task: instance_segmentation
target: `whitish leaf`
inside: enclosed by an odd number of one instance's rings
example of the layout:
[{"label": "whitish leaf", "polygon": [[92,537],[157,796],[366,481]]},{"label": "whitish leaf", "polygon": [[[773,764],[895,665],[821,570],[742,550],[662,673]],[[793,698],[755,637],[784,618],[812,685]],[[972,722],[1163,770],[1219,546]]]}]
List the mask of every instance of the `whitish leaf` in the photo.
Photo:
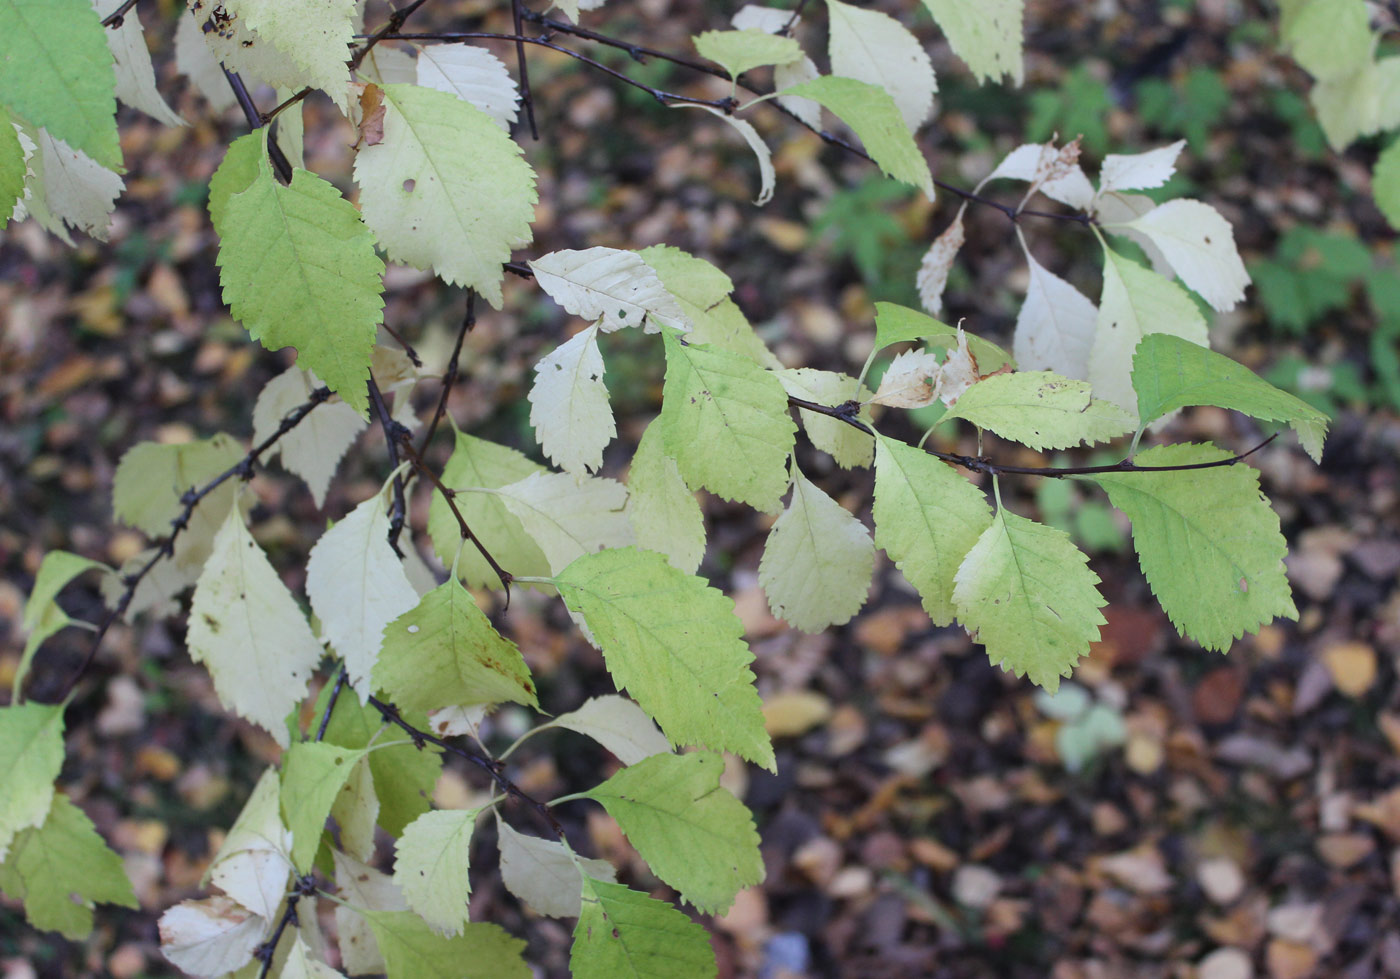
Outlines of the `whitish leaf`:
[{"label": "whitish leaf", "polygon": [[[159,558],[136,588],[123,616],[123,622],[132,623],[137,615],[155,609],[161,617],[178,614],[181,610],[173,599],[196,582],[200,568],[196,566],[188,570],[182,569],[180,563],[182,534],[176,541],[176,558]],[[122,577],[140,572],[157,553],[157,548],[147,548],[125,562],[116,574],[102,578],[100,588],[104,603],[108,609],[116,609],[125,592]],[[206,552],[212,543],[212,536],[200,544]]]},{"label": "whitish leaf", "polygon": [[586,700],[577,710],[561,715],[538,727],[563,727],[586,735],[594,739],[629,766],[653,754],[671,751],[671,745],[650,717],[636,704],[624,697],[616,695],[603,695]]},{"label": "whitish leaf", "polygon": [[566,472],[582,474],[601,469],[604,449],[617,433],[604,376],[604,363],[598,344],[598,327],[596,323],[572,337],[538,362],[534,368],[536,376],[528,397],[531,406],[530,420],[544,454]]},{"label": "whitish leaf", "polygon": [[965,240],[963,220],[964,209],[960,208],[954,220],[934,241],[922,259],[916,281],[921,303],[926,310],[935,315],[941,311],[943,294],[955,259]]},{"label": "whitish leaf", "polygon": [[957,344],[955,348],[950,349],[935,381],[935,395],[947,406],[953,406],[968,389],[979,383],[982,374],[975,356],[971,353],[966,333],[959,327],[956,336]]},{"label": "whitish leaf", "polygon": [[760,192],[753,202],[759,206],[763,206],[771,200],[775,189],[776,172],[772,162],[771,152],[751,123],[710,106],[693,103],[673,103],[671,108],[689,108],[702,109],[723,120],[739,133],[754,152],[760,169]]},{"label": "whitish leaf", "polygon": [[1087,558],[1063,532],[1000,509],[957,570],[953,599],[960,620],[986,648],[992,662],[1053,692],[1099,636],[1099,626],[1106,622],[1099,610],[1106,602],[1097,590],[1098,576],[1087,567]]},{"label": "whitish leaf", "polygon": [[[462,492],[474,488],[495,489],[516,482],[545,469],[514,449],[457,431],[454,451],[442,473],[443,484],[458,491],[454,501],[464,520],[487,551],[510,573],[518,575],[547,575],[550,567],[543,553],[498,495]],[[463,543],[456,518],[442,495],[434,492],[429,511],[428,529],[438,558],[450,568],[461,546],[458,574],[472,587],[501,588],[499,579],[472,543]]]},{"label": "whitish leaf", "polygon": [[737,30],[758,30],[773,34],[787,33],[790,27],[795,28],[801,21],[794,10],[746,4],[732,15],[729,23]]},{"label": "whitish leaf", "polygon": [[373,671],[374,684],[401,708],[427,711],[449,706],[497,703],[508,701],[537,706],[535,687],[517,646],[496,632],[469,592],[454,578],[425,595],[419,603],[387,625],[384,631],[383,648]]},{"label": "whitish leaf", "polygon": [[991,510],[980,490],[950,467],[923,450],[883,436],[876,437],[876,476],[873,507],[875,543],[887,553],[921,596],[924,608],[937,626],[949,625],[955,614],[952,598],[955,572],[965,556],[991,521]]},{"label": "whitish leaf", "polygon": [[1006,75],[1018,86],[1023,81],[1022,41],[1023,0],[983,0],[974,4],[961,0],[924,0],[925,5],[946,35],[953,49],[968,65],[974,74],[984,81],[999,81]]},{"label": "whitish leaf", "polygon": [[734,287],[728,276],[710,263],[670,246],[656,245],[643,250],[638,253],[657,273],[666,289],[675,299],[693,328],[686,338],[690,343],[706,343],[747,357],[762,366],[780,369],[782,365],[757,335],[739,308],[728,295]]},{"label": "whitish leaf", "polygon": [[909,350],[896,355],[883,375],[879,386],[870,403],[906,408],[919,408],[932,403],[935,399],[934,384],[941,372],[942,366],[936,355],[925,350]]},{"label": "whitish leaf", "polygon": [[365,914],[386,964],[387,979],[530,979],[532,972],[522,958],[526,942],[511,936],[497,925],[483,923],[465,924],[461,935],[445,937],[435,932],[423,918],[413,912],[370,911]]},{"label": "whitish leaf", "polygon": [[250,961],[268,923],[264,919],[226,897],[217,895],[206,899],[185,901],[166,910],[158,921],[162,955],[188,975],[203,977],[219,976],[237,969]]},{"label": "whitish leaf", "polygon": [[693,36],[695,49],[704,57],[721,65],[734,78],[757,67],[789,63],[802,56],[802,49],[794,39],[756,28],[747,28],[727,31],[712,30]]},{"label": "whitish leaf", "polygon": [[[344,112],[348,112],[348,49],[353,41],[353,22],[356,6],[355,0],[223,0],[222,6],[229,15],[242,18],[247,27],[284,52],[310,78],[312,86],[322,89]],[[282,79],[269,79],[270,83],[282,83]]]},{"label": "whitish leaf", "polygon": [[[28,635],[19,663],[15,669],[12,687],[15,701],[22,699],[24,682],[30,665],[40,645],[55,633],[74,622],[55,601],[57,594],[76,577],[88,570],[98,569],[110,571],[105,564],[63,551],[50,551],[43,556],[32,590],[22,612],[20,630]],[[4,844],[0,842],[0,859],[3,859]]]},{"label": "whitish leaf", "polygon": [[285,822],[292,835],[291,855],[294,866],[302,873],[309,872],[324,830],[324,825],[337,795],[357,762],[367,754],[366,750],[350,750],[331,743],[306,741],[294,743],[283,757],[280,793],[280,803]]},{"label": "whitish leaf", "polygon": [[339,843],[349,853],[363,860],[373,860],[376,844],[375,835],[379,806],[373,783],[373,773],[367,756],[356,762],[336,797],[329,816],[337,823]]},{"label": "whitish leaf", "polygon": [[389,521],[382,492],[365,501],[325,533],[312,548],[307,564],[306,591],[325,637],[344,660],[352,684],[364,704],[371,692],[369,678],[380,650],[384,626],[418,604],[418,597],[388,541]]},{"label": "whitish leaf", "polygon": [[1300,399],[1271,385],[1243,366],[1205,348],[1166,334],[1156,334],[1143,338],[1135,353],[1132,382],[1138,397],[1138,408],[1142,424],[1146,425],[1171,411],[1187,406],[1208,405],[1240,411],[1260,419],[1288,422],[1297,433],[1302,444],[1314,461],[1320,462],[1329,417]]},{"label": "whitish leaf", "polygon": [[1172,144],[1142,153],[1129,155],[1110,154],[1105,157],[1100,170],[1099,193],[1137,189],[1148,189],[1162,186],[1174,173],[1177,158],[1187,142],[1183,138]]},{"label": "whitish leaf", "polygon": [[[429,809],[429,797],[441,772],[441,754],[434,748],[419,749],[410,743],[375,749],[368,756],[379,806],[377,821],[391,836],[399,836],[405,826]],[[337,700],[325,733],[326,743],[353,749],[365,748],[380,735],[385,723],[377,709],[360,703],[357,698],[342,695]],[[401,715],[407,722],[421,729],[428,729],[427,716],[421,712],[404,708]],[[318,701],[314,716],[323,716],[333,684],[326,684]]]},{"label": "whitish leaf", "polygon": [[[799,414],[808,438],[814,446],[832,455],[833,459],[843,468],[868,467],[873,460],[874,442],[869,434],[828,415],[799,408]],[[789,395],[828,406],[838,406],[850,400],[866,402],[873,396],[871,392],[850,375],[808,368],[777,371],[776,375]],[[868,408],[863,405],[855,417],[868,426],[873,423]]]},{"label": "whitish leaf", "polygon": [[214,858],[207,879],[238,902],[269,921],[274,919],[286,894],[288,878],[293,869],[290,858],[291,834],[282,824],[279,801],[279,777],[276,769],[270,767],[264,771]]},{"label": "whitish leaf", "polygon": [[175,39],[175,63],[177,71],[188,77],[195,90],[208,102],[216,114],[236,104],[236,97],[209,45],[205,40],[202,25],[208,15],[192,12],[179,15]]},{"label": "whitish leaf", "polygon": [[[781,91],[820,78],[820,72],[811,58],[805,55],[798,60],[785,64],[774,66],[774,89]],[[822,130],[821,104],[811,99],[792,95],[778,95],[777,102],[793,114],[802,123],[818,133]]]},{"label": "whitish leaf", "polygon": [[1015,365],[1011,356],[995,344],[951,326],[915,310],[887,302],[876,302],[876,348],[881,349],[894,343],[925,340],[943,349],[954,350],[961,344],[960,335],[964,337],[981,373],[991,373],[1006,365]]},{"label": "whitish leaf", "polygon": [[87,233],[99,240],[106,240],[115,203],[123,188],[122,177],[41,128],[35,135],[37,151],[27,162],[32,174],[28,189],[31,195],[43,195],[43,209],[33,207],[33,196],[26,200],[34,217],[48,230],[70,242],[64,227],[70,227]]},{"label": "whitish leaf", "polygon": [[[381,42],[370,49],[361,63],[358,74],[381,87],[387,84],[427,84],[419,79],[418,59],[408,51],[385,42]],[[466,45],[441,45],[446,48],[466,49]],[[428,85],[427,87],[443,89],[438,85]],[[352,112],[360,107],[352,105]]]},{"label": "whitish leaf", "polygon": [[[303,937],[298,934],[285,962],[279,979],[334,979],[343,975],[315,955]],[[300,921],[307,921],[310,916],[301,916]]]},{"label": "whitish leaf", "polygon": [[417,60],[416,79],[419,85],[449,93],[475,106],[494,120],[506,133],[517,118],[520,95],[517,86],[503,63],[484,48],[463,44],[435,44],[420,47]]},{"label": "whitish leaf", "polygon": [[[292,105],[277,115],[273,132],[273,139],[294,168],[305,169],[305,118],[304,114],[305,104],[304,100]],[[279,87],[274,93],[279,105],[295,93],[294,89]]]},{"label": "whitish leaf", "polygon": [[709,979],[718,973],[708,934],[702,926],[671,905],[624,886],[590,878],[583,880],[582,905],[570,955],[570,968],[576,979],[657,979],[680,976]]},{"label": "whitish leaf", "polygon": [[[215,60],[241,76],[246,83],[260,82],[272,86],[298,90],[303,87],[318,87],[316,78],[293,59],[290,52],[266,39],[258,32],[250,28],[238,8],[220,4],[211,4],[204,0],[186,0],[188,6],[195,14],[201,38]],[[349,77],[346,71],[338,98],[345,100]],[[222,79],[224,86],[228,87],[227,79]],[[211,28],[207,32],[203,29],[206,24]]]},{"label": "whitish leaf", "polygon": [[1022,144],[1009,153],[988,176],[978,183],[978,190],[993,179],[1015,179],[1031,183],[1027,196],[1038,191],[1053,199],[1081,210],[1087,209],[1094,201],[1094,189],[1078,165],[1080,149],[1077,140],[1057,148],[1052,140],[1044,144]]},{"label": "whitish leaf", "polygon": [[549,562],[551,573],[558,572],[579,556],[609,547],[621,547],[634,543],[633,531],[625,513],[627,494],[625,486],[615,480],[598,477],[575,477],[565,473],[535,473],[523,480],[495,491],[539,546]]},{"label": "whitish leaf", "polygon": [[694,494],[686,485],[674,460],[664,452],[660,421],[654,420],[648,426],[633,457],[628,474],[626,515],[632,527],[639,547],[665,554],[672,565],[683,572],[693,573],[698,569],[705,552],[706,536],[703,514]]},{"label": "whitish leaf", "polygon": [[245,190],[229,198],[215,227],[221,239],[218,257],[223,298],[253,337],[271,351],[289,345],[298,348],[298,366],[311,370],[361,414],[367,413],[369,364],[383,308],[383,263],[374,252],[374,239],[355,208],[332,184],[304,170],[295,170],[291,184],[284,187],[274,175],[264,153],[259,156],[257,175]]},{"label": "whitish leaf", "polygon": [[1089,378],[1095,397],[1112,401],[1129,411],[1136,411],[1136,395],[1131,386],[1132,359],[1139,341],[1150,333],[1167,333],[1203,346],[1208,344],[1207,326],[1194,302],[1181,286],[1105,248],[1104,281],[1094,341],[1089,363]]},{"label": "whitish leaf", "polygon": [[734,613],[732,601],[699,578],[675,570],[661,554],[625,548],[581,556],[554,580],[570,610],[582,615],[619,689],[625,689],[658,723],[674,745],[696,744],[733,752],[772,770],[774,763],[771,744],[763,726],[761,706],[749,667],[753,655],[742,640],[743,626]]},{"label": "whitish leaf", "polygon": [[54,796],[54,783],[62,766],[64,752],[63,737],[63,706],[32,703],[12,704],[0,709],[0,782],[6,789],[0,796],[0,860],[4,860],[14,838],[20,831],[41,825],[49,813]]},{"label": "whitish leaf", "polygon": [[0,37],[5,38],[5,56],[0,59],[0,86],[8,109],[92,158],[103,167],[118,169],[122,163],[115,118],[113,59],[99,17],[88,0],[0,0]]},{"label": "whitish leaf", "polygon": [[[185,126],[184,120],[170,108],[157,89],[154,71],[137,10],[133,7],[124,14],[120,25],[105,29],[106,40],[114,59],[115,83],[115,94],[123,103],[142,111],[168,126]],[[93,4],[99,16],[104,17],[112,13],[120,6],[121,0],[94,0]]]},{"label": "whitish leaf", "polygon": [[[265,461],[279,454],[285,467],[305,481],[318,508],[323,507],[327,490],[341,459],[366,425],[366,420],[353,408],[336,397],[314,409],[294,428],[284,434],[263,456]],[[305,404],[321,384],[314,374],[294,366],[266,383],[259,395],[253,410],[253,444],[260,444],[275,433],[285,417]]]},{"label": "whitish leaf", "polygon": [[1089,377],[1089,360],[1094,340],[1098,311],[1091,301],[1068,282],[1041,266],[1027,250],[1030,281],[1026,298],[1018,315],[1013,349],[1018,365],[1024,370],[1050,370],[1070,379],[1085,380]]},{"label": "whitish leaf", "polygon": [[528,244],[536,196],[534,171],[523,159],[521,150],[488,114],[453,95],[420,85],[384,85],[384,137],[378,144],[362,147],[355,158],[354,177],[360,188],[363,217],[391,259],[433,271],[450,284],[478,290],[496,309],[502,304],[502,266],[514,248]]},{"label": "whitish leaf", "polygon": [[1328,142],[1339,153],[1357,138],[1395,127],[1400,121],[1400,100],[1392,97],[1400,80],[1400,57],[1387,57],[1378,61],[1367,60],[1347,74],[1317,80],[1308,95]]},{"label": "whitish leaf", "polygon": [[1071,380],[1046,370],[995,375],[981,380],[962,394],[946,414],[944,419],[959,418],[1036,449],[1062,448],[1107,441],[1134,429],[1133,415],[1112,402],[1092,399],[1088,382]]},{"label": "whitish leaf", "polygon": [[[331,850],[334,861],[336,890],[339,896],[355,908],[383,911],[408,911],[407,903],[391,877],[337,850]],[[334,911],[339,949],[343,966],[350,976],[384,972],[384,961],[368,922],[353,908],[337,904]]]},{"label": "whitish leaf", "polygon": [[580,897],[584,876],[610,882],[615,880],[616,871],[607,860],[581,858],[574,856],[565,844],[518,833],[497,815],[497,827],[502,881],[511,892],[537,913],[554,917],[574,917],[580,914]]},{"label": "whitish leaf", "polygon": [[187,641],[192,660],[207,666],[220,701],[231,710],[264,728],[284,749],[289,743],[284,718],[305,697],[309,680],[324,653],[299,606],[248,531],[240,511],[232,507],[214,541],[213,550],[197,582],[189,617]]},{"label": "whitish leaf", "polygon": [[889,176],[921,189],[931,201],[934,197],[932,178],[927,162],[915,143],[892,97],[880,87],[854,79],[825,76],[785,89],[782,95],[811,98],[836,115],[854,131],[881,170]]},{"label": "whitish leaf", "polygon": [[1237,252],[1230,224],[1212,207],[1196,200],[1180,199],[1162,204],[1131,222],[1128,226],[1144,234],[1157,246],[1186,285],[1198,293],[1214,308],[1220,311],[1230,310],[1244,298],[1244,290],[1251,280]]},{"label": "whitish leaf", "polygon": [[1099,195],[1093,203],[1092,213],[1106,229],[1111,227],[1111,232],[1126,237],[1143,249],[1153,270],[1169,279],[1173,276],[1172,268],[1156,245],[1145,235],[1125,225],[1156,207],[1156,202],[1148,195],[1107,192]]},{"label": "whitish leaf", "polygon": [[725,764],[719,753],[699,752],[681,755],[657,754],[622,770],[585,794],[604,805],[657,876],[678,890],[683,898],[703,912],[724,914],[740,890],[763,881],[764,867],[758,848],[758,837],[750,811],[719,782]]},{"label": "whitish leaf", "polygon": [[410,907],[439,932],[450,935],[460,934],[468,918],[470,847],[478,809],[465,810],[437,810],[426,813],[409,825],[396,843],[394,883],[399,886]]},{"label": "whitish leaf", "polygon": [[863,524],[842,506],[806,479],[794,464],[792,500],[769,532],[759,568],[759,579],[773,614],[802,630],[813,634],[851,619],[865,602],[874,566],[875,546]]},{"label": "whitish leaf", "polygon": [[861,8],[834,0],[826,0],[830,19],[828,49],[832,75],[860,80],[883,88],[893,99],[910,131],[916,131],[930,115],[937,86],[932,64],[921,43],[897,20],[879,11]]},{"label": "whitish leaf", "polygon": [[660,324],[684,330],[690,328],[685,316],[652,268],[637,253],[600,246],[582,250],[565,250],[552,252],[529,263],[535,274],[538,285],[570,313],[590,321],[598,321],[602,332],[609,333],[625,327],[642,325],[648,333],[657,332]]},{"label": "whitish leaf", "polygon": [[704,344],[689,343],[670,330],[664,333],[667,365],[661,419],[664,446],[691,488],[703,487],[727,499],[743,502],[766,512],[777,511],[787,484],[786,462],[794,443],[795,425],[787,409],[787,395],[778,379],[745,357]]},{"label": "whitish leaf", "polygon": [[[1248,466],[1236,465],[1205,470],[1107,474],[1093,477],[1108,493],[1111,501],[1132,519],[1134,544],[1145,576],[1176,628],[1208,648],[1226,651],[1235,639],[1277,616],[1297,619],[1283,562],[1286,548],[1278,517],[1259,490],[1258,472]],[[1189,465],[1229,458],[1230,454],[1211,445],[1176,444],[1155,447],[1136,456],[1135,463],[1144,466]]]}]

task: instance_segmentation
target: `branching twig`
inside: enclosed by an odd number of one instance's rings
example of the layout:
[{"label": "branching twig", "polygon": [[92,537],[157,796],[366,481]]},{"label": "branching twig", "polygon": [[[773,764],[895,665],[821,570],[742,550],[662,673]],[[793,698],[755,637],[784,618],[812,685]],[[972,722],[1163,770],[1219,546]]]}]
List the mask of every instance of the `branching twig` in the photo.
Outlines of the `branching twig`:
[{"label": "branching twig", "polygon": [[390,527],[388,540],[395,553],[402,559],[403,553],[398,542],[406,519],[403,478],[397,472],[399,464],[399,442],[403,427],[393,419],[388,410],[376,381],[372,376],[367,383],[371,402],[385,436],[391,467],[395,472],[393,479],[393,500],[390,513]]},{"label": "branching twig", "polygon": [[406,6],[393,12],[383,28],[366,39],[366,43],[356,50],[348,62],[352,72],[358,68],[371,49],[382,40],[399,31],[408,18],[424,4],[427,0],[414,0]]},{"label": "branching twig", "polygon": [[466,336],[475,325],[475,290],[469,290],[467,294],[467,306],[446,371],[442,379],[442,387],[437,405],[433,416],[418,448],[419,457],[425,452],[446,412],[447,405],[451,391],[458,377],[460,353]]},{"label": "branching twig", "polygon": [[513,31],[517,36],[515,43],[520,84],[519,89],[533,140],[538,141],[539,135],[534,112],[532,92],[529,81],[528,66],[524,46],[522,19],[524,9],[521,0],[512,0]]},{"label": "branching twig", "polygon": [[283,418],[277,429],[260,443],[252,448],[241,460],[198,488],[187,490],[181,497],[182,510],[171,522],[172,531],[161,540],[149,560],[140,568],[122,579],[123,591],[94,634],[87,655],[63,688],[58,702],[66,699],[91,666],[109,629],[126,612],[139,586],[160,560],[173,556],[176,539],[187,526],[197,506],[222,484],[236,476],[245,480],[251,477],[253,468],[263,453],[294,428],[318,405],[330,397],[329,388],[321,387],[312,393],[307,402]]},{"label": "branching twig", "polygon": [[287,928],[299,924],[297,906],[301,898],[314,896],[318,890],[314,874],[296,877],[292,891],[287,897],[284,910],[271,936],[254,950],[253,956],[262,963],[258,973],[258,979],[268,979],[277,947]]},{"label": "branching twig", "polygon": [[[1135,463],[1128,457],[1115,464],[1077,467],[1031,467],[1002,464],[985,457],[962,455],[927,449],[930,454],[941,460],[961,466],[971,471],[993,475],[1025,475],[1061,478],[1070,476],[1141,472],[1164,472],[1209,469],[1230,466],[1240,462],[1274,441],[1280,433],[1276,432],[1249,450],[1231,457],[1210,462],[1159,466],[1144,466]],[[788,402],[790,406],[829,416],[871,435],[875,434],[871,428],[857,418],[860,402],[849,401],[837,406],[829,406],[790,396]]]},{"label": "branching twig", "polygon": [[105,28],[119,28],[123,25],[125,15],[135,7],[139,0],[124,0],[114,11],[101,20],[101,26]]}]

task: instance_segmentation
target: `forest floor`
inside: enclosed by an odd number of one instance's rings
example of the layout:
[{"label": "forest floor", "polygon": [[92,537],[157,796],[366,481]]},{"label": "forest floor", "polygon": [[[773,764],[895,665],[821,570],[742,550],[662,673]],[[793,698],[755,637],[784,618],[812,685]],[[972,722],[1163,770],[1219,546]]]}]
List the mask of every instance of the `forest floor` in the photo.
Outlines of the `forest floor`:
[{"label": "forest floor", "polygon": [[[771,618],[755,572],[768,522],[710,497],[711,548],[702,572],[734,598],[746,627],[778,754],[778,775],[734,767],[726,779],[756,813],[768,877],[710,927],[724,976],[1273,979],[1400,977],[1400,376],[1400,282],[1392,233],[1368,195],[1375,140],[1339,155],[1327,149],[1304,101],[1310,80],[1277,50],[1272,14],[1255,3],[1043,2],[1029,4],[1025,87],[976,86],[912,1],[898,11],[929,43],[941,81],[939,113],[920,139],[940,178],[970,188],[1020,141],[1081,134],[1091,177],[1105,152],[1135,152],[1186,138],[1180,173],[1162,194],[1203,198],[1226,214],[1257,283],[1243,307],[1212,318],[1212,345],[1334,413],[1320,467],[1284,436],[1251,459],[1283,523],[1299,620],[1271,623],[1221,656],[1178,637],[1139,572],[1124,525],[1088,487],[1027,479],[1002,487],[1010,506],[1073,529],[1103,581],[1108,625],[1073,679],[1120,740],[1073,750],[1033,686],[996,669],[959,628],[934,628],[900,575],[882,557],[866,608],[850,625],[808,637]],[[179,3],[141,5],[170,101],[193,125],[176,131],[122,110],[127,185],[109,241],[65,246],[29,222],[0,235],[0,689],[7,689],[23,645],[18,616],[43,553],[59,547],[118,564],[145,544],[112,522],[109,493],[117,460],[135,442],[250,433],[254,392],[291,361],[251,344],[220,302],[215,240],[203,206],[209,176],[244,125],[236,109],[217,114],[172,71],[168,27]],[[785,364],[857,372],[872,341],[874,300],[917,304],[912,282],[921,253],[957,210],[952,194],[931,205],[772,113],[758,124],[775,149],[779,193],[759,210],[752,155],[720,121],[671,111],[559,56],[530,55],[540,139],[521,138],[542,179],[533,256],[555,248],[672,244],[709,258],[736,281],[736,300]],[[79,945],[28,930],[17,905],[0,901],[0,977],[175,975],[158,951],[156,916],[191,895],[275,744],[219,708],[205,670],[189,662],[180,614],[118,627],[68,712],[68,758],[60,782],[126,860],[142,909],[100,909],[93,939]],[[480,316],[449,410],[462,429],[536,452],[524,402],[532,364],[576,326],[527,282],[509,280],[505,309]],[[324,511],[277,465],[254,477],[256,535],[295,584],[308,541],[380,485],[389,470],[377,430],[346,457]],[[1025,262],[1004,214],[973,206],[942,318],[1005,343],[1026,288]],[[557,712],[611,688],[605,670],[556,603],[524,595],[500,616]],[[390,268],[386,318],[438,373],[462,313],[463,296],[410,269]],[[728,6],[617,0],[584,23],[667,51],[690,52],[689,33],[726,26]],[[471,913],[530,939],[529,960],[564,975],[571,923],[528,916],[500,884],[493,847],[479,846]],[[604,471],[618,476],[660,397],[661,356],[640,344],[607,366],[620,432]],[[522,784],[545,796],[588,788],[611,763],[602,749],[565,735],[532,741],[515,766]],[[1037,260],[1096,297],[1101,251],[1082,225],[1026,219],[1022,227]],[[307,165],[348,191],[348,130],[326,102],[307,102]],[[655,884],[609,819],[579,803],[566,811],[571,830],[643,888]],[[1158,435],[1248,449],[1262,430],[1240,417],[1202,408],[1184,413]],[[812,453],[809,475],[868,520],[871,482]],[[717,97],[728,87],[662,64],[633,65],[621,54],[607,63],[660,86]],[[85,651],[85,634],[69,629],[45,645],[38,669],[62,676]],[[441,0],[441,21],[510,29],[493,4]],[[482,791],[477,776],[449,762],[438,799],[454,806]],[[99,618],[99,595],[91,585],[64,592],[75,617]],[[494,717],[494,736],[506,744],[528,719],[507,709]],[[409,521],[425,554],[426,489],[413,496]],[[431,411],[439,385],[425,379],[414,404]],[[822,13],[812,8],[807,47],[820,48]],[[1003,183],[988,192],[1014,205],[1021,190]],[[429,459],[444,462],[451,438],[440,435]]]}]

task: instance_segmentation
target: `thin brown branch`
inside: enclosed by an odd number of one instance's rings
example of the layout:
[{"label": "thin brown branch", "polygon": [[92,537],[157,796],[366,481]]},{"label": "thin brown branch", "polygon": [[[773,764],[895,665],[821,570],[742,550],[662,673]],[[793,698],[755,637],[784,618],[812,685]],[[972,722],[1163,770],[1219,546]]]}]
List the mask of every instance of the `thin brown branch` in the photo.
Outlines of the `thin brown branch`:
[{"label": "thin brown branch", "polygon": [[380,325],[398,345],[402,348],[415,368],[421,368],[423,363],[417,351],[401,334],[386,322],[381,322]]},{"label": "thin brown branch", "polygon": [[520,92],[531,133],[532,139],[538,141],[539,135],[535,117],[532,92],[529,80],[527,59],[524,46],[522,20],[524,9],[521,0],[512,0],[513,31],[517,36],[515,43],[518,70],[520,77]]},{"label": "thin brown branch", "polygon": [[401,30],[408,18],[424,4],[427,0],[414,0],[406,6],[393,12],[383,28],[366,38],[366,42],[356,50],[349,60],[349,66],[352,72],[357,70],[370,51],[381,41]]},{"label": "thin brown branch", "polygon": [[442,419],[445,415],[450,394],[458,378],[460,354],[466,337],[475,324],[475,290],[468,290],[466,311],[445,373],[442,380],[442,387],[437,405],[432,418],[418,448],[420,458],[431,442]]},{"label": "thin brown branch", "polygon": [[101,21],[101,26],[105,28],[119,28],[123,25],[125,15],[131,11],[137,4],[140,0],[125,0],[121,4]]},{"label": "thin brown branch", "polygon": [[390,512],[390,527],[388,541],[391,547],[400,558],[404,556],[399,544],[399,540],[406,518],[403,478],[397,471],[400,462],[399,451],[400,434],[404,432],[403,426],[393,419],[388,410],[376,381],[371,376],[367,382],[370,400],[385,436],[391,467],[395,472],[393,478],[393,499]]}]

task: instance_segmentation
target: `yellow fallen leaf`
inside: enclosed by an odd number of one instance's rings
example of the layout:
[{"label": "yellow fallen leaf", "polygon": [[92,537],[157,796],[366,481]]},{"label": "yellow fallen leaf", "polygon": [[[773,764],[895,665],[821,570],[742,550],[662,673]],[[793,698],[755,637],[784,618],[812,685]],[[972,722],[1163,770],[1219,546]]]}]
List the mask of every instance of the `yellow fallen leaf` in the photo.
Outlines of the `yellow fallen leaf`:
[{"label": "yellow fallen leaf", "polygon": [[1361,642],[1351,641],[1330,645],[1323,652],[1323,661],[1332,677],[1334,683],[1341,692],[1355,698],[1364,695],[1371,687],[1375,681],[1377,673],[1376,653],[1371,646]]},{"label": "yellow fallen leaf", "polygon": [[789,737],[798,736],[829,719],[831,712],[830,702],[824,695],[809,691],[786,691],[769,698],[763,708],[766,730],[771,737]]}]

